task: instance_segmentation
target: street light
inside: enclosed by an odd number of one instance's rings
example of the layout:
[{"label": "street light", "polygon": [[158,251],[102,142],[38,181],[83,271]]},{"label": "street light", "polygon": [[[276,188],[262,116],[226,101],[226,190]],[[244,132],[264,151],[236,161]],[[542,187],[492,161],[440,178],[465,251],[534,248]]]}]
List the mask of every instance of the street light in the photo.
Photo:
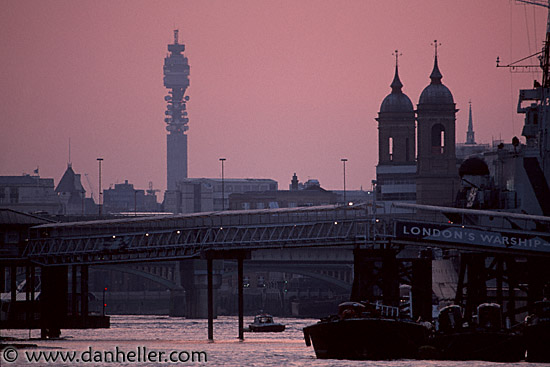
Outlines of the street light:
[{"label": "street light", "polygon": [[219,158],[219,159],[221,163],[221,169],[222,187],[222,211],[225,210],[225,199],[224,180],[224,163],[226,159],[227,158]]},{"label": "street light", "polygon": [[99,167],[99,183],[98,206],[98,213],[100,217],[102,214],[102,198],[101,179],[101,167],[103,159],[104,158],[97,158],[98,163]]},{"label": "street light", "polygon": [[344,200],[344,204],[347,205],[346,196],[346,162],[349,160],[346,158],[342,158],[341,160],[343,163],[343,180],[344,194],[343,192]]}]

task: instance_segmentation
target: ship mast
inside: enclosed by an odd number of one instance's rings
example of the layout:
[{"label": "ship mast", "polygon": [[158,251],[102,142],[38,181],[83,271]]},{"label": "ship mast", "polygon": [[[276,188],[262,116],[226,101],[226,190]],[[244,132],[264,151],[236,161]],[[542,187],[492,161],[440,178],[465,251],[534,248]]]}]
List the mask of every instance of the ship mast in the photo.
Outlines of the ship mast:
[{"label": "ship mast", "polygon": [[[546,34],[542,51],[505,66],[513,69],[517,67],[525,69],[535,67],[535,65],[518,65],[518,63],[534,56],[539,58],[539,66],[542,70],[542,78],[541,83],[534,81],[533,88],[520,90],[517,109],[518,113],[525,114],[525,122],[523,127],[522,134],[526,139],[526,147],[522,155],[525,172],[532,187],[544,215],[550,215],[550,206],[547,202],[550,191],[548,184],[550,180],[550,78],[549,71],[550,67],[550,0],[515,0],[521,3],[545,7],[548,12]],[[501,65],[497,57],[497,67]],[[522,102],[527,102],[524,106]]]}]

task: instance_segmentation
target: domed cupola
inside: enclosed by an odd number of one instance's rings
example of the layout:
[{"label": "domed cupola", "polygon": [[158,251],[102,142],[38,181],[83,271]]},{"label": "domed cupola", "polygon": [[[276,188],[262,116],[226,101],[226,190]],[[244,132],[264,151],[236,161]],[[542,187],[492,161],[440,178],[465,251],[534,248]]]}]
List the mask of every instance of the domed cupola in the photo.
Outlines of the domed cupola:
[{"label": "domed cupola", "polygon": [[398,72],[398,66],[396,61],[395,73],[394,78],[391,84],[392,92],[384,98],[380,108],[380,113],[411,112],[413,111],[413,105],[411,101],[407,95],[402,92],[403,85],[400,80]]},{"label": "domed cupola", "polygon": [[394,165],[415,165],[415,114],[413,105],[411,101],[402,91],[403,85],[400,80],[398,70],[398,61],[399,53],[397,49],[394,54],[395,58],[395,74],[391,86],[392,92],[386,96],[382,102],[378,116],[375,120],[378,121],[379,139],[379,166]]},{"label": "domed cupola", "polygon": [[431,82],[422,92],[420,96],[419,105],[426,104],[435,104],[439,105],[446,104],[454,104],[454,100],[452,95],[449,89],[441,82],[442,76],[438,66],[438,60],[436,52],[434,60],[434,66],[432,72],[430,76]]}]

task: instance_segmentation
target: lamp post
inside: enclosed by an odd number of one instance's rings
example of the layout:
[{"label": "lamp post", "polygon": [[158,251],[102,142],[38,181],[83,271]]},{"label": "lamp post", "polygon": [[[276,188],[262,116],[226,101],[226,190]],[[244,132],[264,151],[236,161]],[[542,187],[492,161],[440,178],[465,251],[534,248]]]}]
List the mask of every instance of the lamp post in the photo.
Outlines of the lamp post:
[{"label": "lamp post", "polygon": [[226,159],[227,158],[219,158],[219,160],[221,163],[221,169],[222,187],[222,211],[226,210],[225,209],[225,198],[224,179],[224,163]]},{"label": "lamp post", "polygon": [[344,204],[347,205],[346,194],[346,162],[349,160],[346,158],[342,158],[341,160],[343,164],[343,190],[344,190],[343,194],[344,200]]},{"label": "lamp post", "polygon": [[105,298],[105,294],[107,290],[107,288],[106,286],[103,290],[103,299],[102,299],[103,301],[102,316],[105,316],[105,309],[107,305],[106,306]]},{"label": "lamp post", "polygon": [[98,206],[98,213],[101,218],[102,212],[102,198],[101,179],[101,169],[103,158],[97,158],[99,169],[99,183]]}]

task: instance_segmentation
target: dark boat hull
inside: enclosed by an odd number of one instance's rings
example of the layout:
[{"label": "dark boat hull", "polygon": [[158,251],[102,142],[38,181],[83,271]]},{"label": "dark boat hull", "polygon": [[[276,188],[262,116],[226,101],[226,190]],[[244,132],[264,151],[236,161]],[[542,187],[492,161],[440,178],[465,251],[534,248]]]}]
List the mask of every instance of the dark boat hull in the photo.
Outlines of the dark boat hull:
[{"label": "dark boat hull", "polygon": [[281,332],[285,330],[285,325],[279,324],[265,325],[261,325],[257,326],[257,325],[250,324],[248,329],[252,332]]},{"label": "dark boat hull", "polygon": [[524,335],[527,352],[526,360],[530,362],[550,362],[550,322],[538,323],[540,324],[526,326],[524,330]]},{"label": "dark boat hull", "polygon": [[524,359],[525,355],[525,347],[523,339],[520,335],[514,333],[502,331],[478,331],[472,330],[446,334],[438,334],[433,337],[430,344],[436,349],[438,358],[448,360],[480,360],[498,362],[516,362]]},{"label": "dark boat hull", "polygon": [[368,360],[407,359],[417,358],[419,347],[427,343],[427,329],[422,325],[412,322],[389,319],[367,318],[360,318],[356,319],[349,319],[329,321],[322,321],[316,324],[303,328],[307,346],[311,339],[317,358],[322,359],[347,359]]}]

